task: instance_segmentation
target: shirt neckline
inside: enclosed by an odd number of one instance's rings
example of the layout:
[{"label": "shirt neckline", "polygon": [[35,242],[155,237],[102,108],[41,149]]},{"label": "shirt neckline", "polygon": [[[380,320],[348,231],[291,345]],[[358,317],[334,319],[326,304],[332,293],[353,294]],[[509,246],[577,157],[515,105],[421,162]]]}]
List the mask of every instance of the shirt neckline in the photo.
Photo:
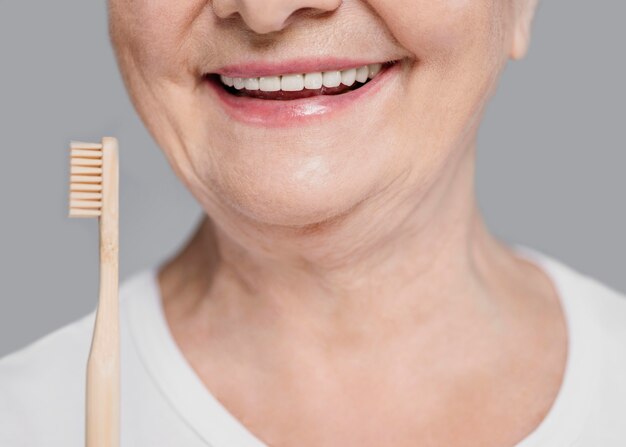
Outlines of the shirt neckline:
[{"label": "shirt neckline", "polygon": [[[137,286],[137,295],[126,300],[128,307],[128,321],[134,343],[143,364],[165,398],[180,417],[204,442],[213,447],[269,447],[258,438],[219,401],[206,387],[183,355],[171,333],[164,314],[157,274],[161,266],[158,264],[139,273],[133,284]],[[560,262],[544,253],[521,244],[512,244],[511,248],[520,257],[532,263],[546,273],[558,293],[567,324],[568,348],[565,370],[560,389],[548,413],[535,429],[513,447],[572,446],[582,431],[583,422],[590,407],[591,384],[595,382],[594,350],[591,344],[593,337],[591,325],[585,324],[584,308],[579,301],[582,297],[574,281],[577,273]]]},{"label": "shirt neckline", "polygon": [[511,247],[519,257],[528,261],[543,271],[551,281],[557,293],[566,321],[568,342],[566,363],[561,385],[550,409],[542,421],[523,439],[513,447],[574,446],[582,433],[585,421],[591,408],[592,389],[596,381],[596,370],[598,351],[593,349],[593,341],[598,337],[585,312],[585,294],[581,283],[582,275],[563,263],[541,251],[522,244],[512,244]]}]

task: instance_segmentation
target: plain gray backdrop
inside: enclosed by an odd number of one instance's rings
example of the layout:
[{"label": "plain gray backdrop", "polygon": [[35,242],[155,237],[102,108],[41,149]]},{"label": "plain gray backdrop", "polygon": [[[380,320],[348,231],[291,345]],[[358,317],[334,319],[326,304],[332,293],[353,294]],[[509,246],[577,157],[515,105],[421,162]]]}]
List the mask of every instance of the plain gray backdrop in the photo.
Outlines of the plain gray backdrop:
[{"label": "plain gray backdrop", "polygon": [[[134,111],[123,86],[108,39],[105,1],[66,0],[46,1],[0,0],[0,321],[0,356],[15,350],[95,309],[98,291],[98,245],[97,220],[67,219],[69,140],[97,141],[104,135],[115,135],[120,140],[121,174],[121,279],[172,254],[185,240],[201,216],[201,210],[173,173]],[[626,292],[626,140],[624,132],[626,127],[626,64],[624,56],[626,3],[606,0],[542,0],[535,22],[531,50],[524,61],[509,63],[487,112],[479,135],[477,178],[478,201],[492,231],[506,241],[529,245],[616,289]]]}]

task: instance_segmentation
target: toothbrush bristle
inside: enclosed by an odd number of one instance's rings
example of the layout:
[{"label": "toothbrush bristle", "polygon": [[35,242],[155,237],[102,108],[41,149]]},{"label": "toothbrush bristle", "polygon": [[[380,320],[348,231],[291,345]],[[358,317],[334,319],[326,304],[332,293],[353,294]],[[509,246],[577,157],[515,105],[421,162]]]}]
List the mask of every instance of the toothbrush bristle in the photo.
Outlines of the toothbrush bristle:
[{"label": "toothbrush bristle", "polygon": [[70,186],[69,209],[69,217],[99,217],[101,214],[102,202],[102,162],[103,148],[102,144],[73,141],[70,144]]}]

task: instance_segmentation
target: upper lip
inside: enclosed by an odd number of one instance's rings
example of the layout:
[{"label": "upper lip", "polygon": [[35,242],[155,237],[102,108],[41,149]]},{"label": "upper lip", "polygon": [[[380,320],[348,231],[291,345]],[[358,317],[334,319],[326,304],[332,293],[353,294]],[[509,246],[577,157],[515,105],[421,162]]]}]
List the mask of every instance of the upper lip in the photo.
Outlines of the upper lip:
[{"label": "upper lip", "polygon": [[249,77],[276,76],[286,74],[320,72],[334,70],[343,70],[378,63],[391,62],[395,60],[383,60],[361,59],[330,57],[319,57],[317,58],[304,58],[284,60],[278,62],[260,61],[253,61],[236,64],[225,65],[214,71],[214,73],[230,77],[240,77],[245,78]]}]

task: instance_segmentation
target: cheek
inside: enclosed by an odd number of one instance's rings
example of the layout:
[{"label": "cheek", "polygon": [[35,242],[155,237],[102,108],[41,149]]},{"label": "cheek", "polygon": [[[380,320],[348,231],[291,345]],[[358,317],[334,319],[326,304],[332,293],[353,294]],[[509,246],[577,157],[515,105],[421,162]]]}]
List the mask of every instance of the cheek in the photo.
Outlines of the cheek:
[{"label": "cheek", "polygon": [[191,24],[206,4],[206,0],[138,0],[134,1],[122,0],[110,0],[110,29],[113,42],[118,51],[123,51],[132,58],[133,62],[142,72],[151,76],[168,76],[174,73],[180,73],[180,69],[186,62],[183,56],[185,52],[181,50],[188,40],[187,32]]},{"label": "cheek", "polygon": [[[140,117],[167,157],[175,170],[188,169],[184,165],[186,158],[180,136],[196,130],[184,128],[194,115],[193,104],[188,101],[188,93],[194,85],[195,77],[189,75],[191,64],[188,48],[190,41],[191,25],[205,5],[207,1],[149,0],[110,0],[109,21],[110,35],[117,57],[119,67],[124,79],[127,90]],[[183,179],[189,176],[181,175]]]},{"label": "cheek", "polygon": [[461,51],[467,51],[468,47],[480,42],[487,42],[493,35],[492,30],[500,15],[499,5],[504,0],[369,0],[370,4],[382,18],[400,44],[409,50],[420,59],[434,58]]},{"label": "cheek", "polygon": [[474,136],[480,117],[502,67],[503,44],[502,33],[504,21],[503,6],[510,0],[369,0],[370,4],[385,23],[390,32],[402,46],[412,53],[418,62],[406,71],[405,101],[401,105],[400,135],[410,135],[415,144],[409,147],[407,156],[414,161],[406,164],[413,170],[415,182],[423,177],[440,171],[449,157],[460,154]]}]

